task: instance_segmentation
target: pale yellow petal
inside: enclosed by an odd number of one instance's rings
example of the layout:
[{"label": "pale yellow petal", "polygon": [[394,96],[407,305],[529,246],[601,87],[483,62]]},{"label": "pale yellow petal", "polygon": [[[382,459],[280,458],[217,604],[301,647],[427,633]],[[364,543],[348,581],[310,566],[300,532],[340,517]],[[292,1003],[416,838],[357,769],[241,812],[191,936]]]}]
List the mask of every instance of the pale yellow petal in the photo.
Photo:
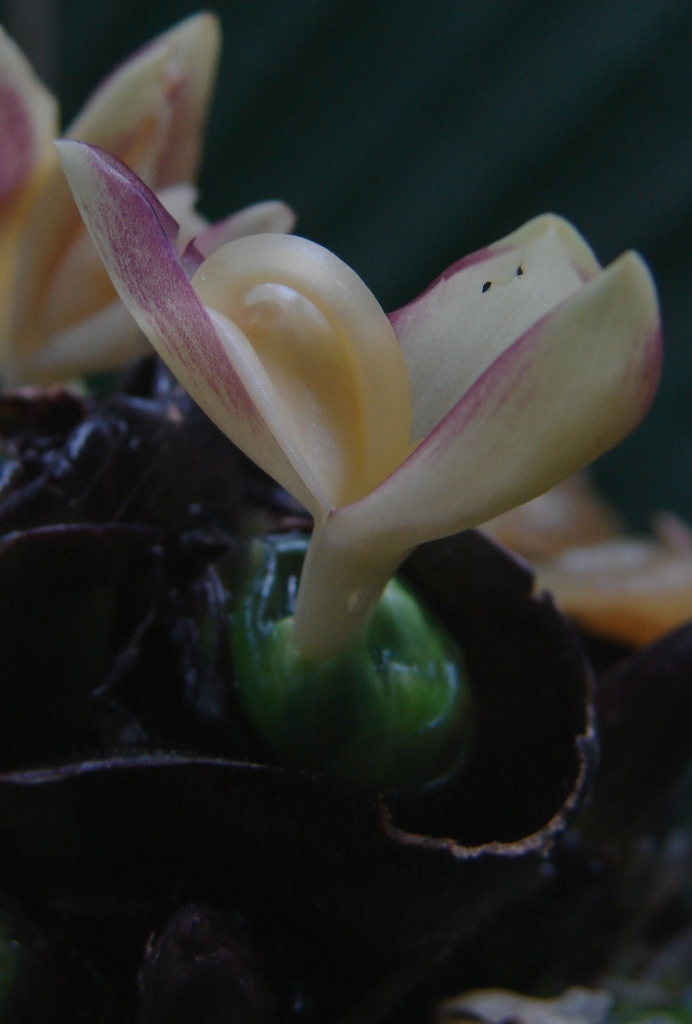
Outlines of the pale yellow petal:
[{"label": "pale yellow petal", "polygon": [[621,531],[617,515],[591,487],[585,473],[577,473],[531,501],[510,510],[482,525],[481,529],[528,560],[551,558],[572,547],[599,543],[613,538]]},{"label": "pale yellow petal", "polygon": [[0,26],[0,231],[8,212],[8,205],[20,198],[19,194],[35,176],[42,174],[56,159],[52,143],[58,132],[58,107],[56,99],[40,80],[19,48]]},{"label": "pale yellow petal", "polygon": [[626,254],[567,300],[501,355],[429,436],[389,478],[362,500],[333,512],[314,540],[314,555],[307,558],[299,589],[295,621],[296,644],[317,657],[329,657],[340,648],[341,637],[350,643],[368,617],[379,594],[377,584],[418,544],[479,524],[539,494],[615,444],[634,428],[650,404],[659,377],[661,353],[658,308],[651,276],[639,256]]},{"label": "pale yellow petal", "polygon": [[634,428],[650,405],[659,378],[661,356],[660,327],[655,289],[648,269],[636,254],[627,253],[574,294],[503,353],[399,469],[364,500],[338,513],[345,525],[364,536],[397,537],[404,548],[481,523],[506,510],[533,498],[613,446]]},{"label": "pale yellow petal", "polygon": [[190,17],[154,40],[135,54],[103,82],[84,109],[66,131],[65,137],[101,147],[118,156],[148,184],[156,189],[194,178],[199,162],[202,134],[218,63],[221,38],[218,18],[209,12]]},{"label": "pale yellow petal", "polygon": [[92,316],[50,337],[33,362],[23,367],[22,377],[35,381],[48,382],[91,373],[102,373],[120,368],[125,363],[151,351],[148,341],[126,308],[116,296],[115,300]]},{"label": "pale yellow petal", "polygon": [[422,295],[390,316],[406,360],[412,395],[412,440],[426,436],[489,366],[530,327],[584,285],[584,280],[598,272],[598,264],[583,238],[566,221],[551,215],[542,215],[504,239],[461,260],[446,271]]},{"label": "pale yellow petal", "polygon": [[692,553],[672,549],[652,540],[624,538],[589,547],[575,547],[552,561],[536,563],[536,587],[541,590],[549,590],[562,610],[587,630],[597,635],[639,647],[649,643],[692,618]]},{"label": "pale yellow petal", "polygon": [[5,359],[9,350],[10,319],[9,314],[10,294],[13,286],[17,249],[27,215],[46,176],[56,164],[53,142],[58,130],[58,105],[52,94],[40,81],[21,51],[7,34],[0,27],[0,363]]},{"label": "pale yellow petal", "polygon": [[296,221],[296,215],[292,209],[281,201],[264,201],[239,210],[227,218],[208,227],[196,240],[196,245],[203,256],[207,257],[223,245],[242,237],[256,234],[275,233],[291,233]]}]

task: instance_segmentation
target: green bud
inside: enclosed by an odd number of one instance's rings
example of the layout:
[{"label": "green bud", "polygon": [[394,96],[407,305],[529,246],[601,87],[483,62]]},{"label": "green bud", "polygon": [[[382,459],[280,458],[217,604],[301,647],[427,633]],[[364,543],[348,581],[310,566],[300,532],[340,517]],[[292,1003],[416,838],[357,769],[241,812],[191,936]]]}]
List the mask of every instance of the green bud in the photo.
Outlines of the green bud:
[{"label": "green bud", "polygon": [[397,578],[390,581],[360,641],[349,651],[318,665],[300,654],[293,643],[293,616],[296,592],[307,545],[305,536],[272,537],[258,543],[259,564],[240,596],[234,617],[233,636],[235,669],[243,701],[253,724],[281,763],[313,772],[322,772],[377,788],[409,787],[436,779],[453,769],[467,753],[470,730],[471,700],[460,651],[448,635],[434,622],[411,590]]}]

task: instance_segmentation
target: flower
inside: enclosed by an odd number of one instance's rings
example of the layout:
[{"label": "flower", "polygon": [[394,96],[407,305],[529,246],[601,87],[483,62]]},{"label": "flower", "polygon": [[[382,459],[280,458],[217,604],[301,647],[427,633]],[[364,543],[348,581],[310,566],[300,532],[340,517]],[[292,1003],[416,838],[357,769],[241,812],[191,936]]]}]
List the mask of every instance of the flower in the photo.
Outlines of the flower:
[{"label": "flower", "polygon": [[621,532],[621,524],[614,510],[594,490],[585,471],[581,471],[562,481],[548,491],[525,504],[515,507],[481,526],[481,530],[532,563],[546,562],[574,547],[597,545],[615,539]]},{"label": "flower", "polygon": [[314,514],[315,526],[301,578],[294,621],[294,641],[304,655],[321,661],[349,647],[359,634],[387,582],[407,553],[419,544],[479,524],[539,494],[616,443],[634,428],[650,404],[660,372],[661,348],[658,308],[653,282],[641,257],[629,251],[603,271],[585,242],[568,223],[552,215],[537,218],[503,240],[454,264],[417,299],[388,318],[362,280],[333,254],[306,239],[276,235],[239,239],[205,259],[191,247],[181,262],[174,244],[179,227],[147,188],[111,156],[82,144],[59,142],[61,159],[78,205],[118,293],[174,373],[219,427]]},{"label": "flower", "polygon": [[[5,383],[57,379],[115,368],[148,348],[146,341],[119,300],[82,226],[52,146],[58,133],[58,105],[11,39],[0,29],[0,310],[0,367]],[[67,131],[65,136],[106,147],[132,166],[183,224],[183,241],[207,229],[207,222],[192,210],[197,194],[192,184],[200,157],[201,140],[217,66],[220,43],[219,19],[209,13],[189,18],[151,42],[104,81]],[[207,231],[198,241],[204,252],[233,237],[256,230],[290,231],[295,217],[281,202],[256,205]]]},{"label": "flower", "polygon": [[642,647],[692,619],[692,528],[670,512],[658,512],[653,518],[653,537],[632,536],[623,532],[614,513],[581,477],[572,477],[538,498],[483,525],[483,530],[531,561],[536,573],[536,588],[550,590],[562,610],[588,632],[623,644]]}]

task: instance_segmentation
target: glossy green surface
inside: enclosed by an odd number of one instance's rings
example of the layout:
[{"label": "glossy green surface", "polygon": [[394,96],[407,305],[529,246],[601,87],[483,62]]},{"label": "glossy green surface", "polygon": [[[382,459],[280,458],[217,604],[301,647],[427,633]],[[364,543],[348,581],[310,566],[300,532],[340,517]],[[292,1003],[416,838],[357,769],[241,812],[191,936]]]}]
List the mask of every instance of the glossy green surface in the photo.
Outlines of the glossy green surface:
[{"label": "glossy green surface", "polygon": [[430,618],[409,588],[395,578],[389,583],[360,643],[348,653],[318,665],[301,656],[292,642],[292,610],[307,542],[306,537],[274,537],[257,545],[258,566],[241,595],[234,616],[233,638],[235,668],[247,713],[280,762],[314,772],[325,772],[380,789],[420,784],[443,775],[458,763],[467,752],[471,721],[471,700],[460,651],[448,636]]}]

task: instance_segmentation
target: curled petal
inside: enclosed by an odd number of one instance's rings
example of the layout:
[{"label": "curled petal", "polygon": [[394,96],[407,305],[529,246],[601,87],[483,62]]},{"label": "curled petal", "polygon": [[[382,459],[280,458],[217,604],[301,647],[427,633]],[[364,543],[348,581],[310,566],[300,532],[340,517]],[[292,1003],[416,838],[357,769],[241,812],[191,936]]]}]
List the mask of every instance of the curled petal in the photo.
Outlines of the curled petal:
[{"label": "curled petal", "polygon": [[289,430],[334,506],[350,502],[368,493],[400,463],[409,450],[410,397],[406,369],[393,332],[377,301],[353,270],[327,250],[307,240],[287,235],[256,235],[235,241],[212,254],[192,280],[204,304],[227,317],[242,330],[264,367]]},{"label": "curled petal", "polygon": [[553,215],[544,215],[534,219],[509,236],[459,261],[442,274],[422,295],[390,316],[407,364],[412,394],[412,440],[426,437],[458,400],[493,362],[528,329],[596,274],[600,266],[585,241],[567,221]]},{"label": "curled petal", "polygon": [[199,255],[199,264],[223,245],[240,238],[257,234],[272,233],[286,234],[291,232],[296,222],[296,216],[293,210],[282,201],[265,201],[246,207],[211,225],[195,208],[199,195],[198,189],[188,181],[157,190],[157,198],[181,227],[177,244],[179,252],[183,252],[192,240]]},{"label": "curled petal", "polygon": [[298,451],[284,452],[271,428],[277,424],[276,412],[270,407],[259,412],[253,393],[259,392],[253,364],[241,366],[243,377],[228,356],[236,340],[232,323],[207,311],[185,275],[174,246],[157,217],[158,200],[132,175],[118,172],[117,161],[106,159],[101,152],[79,143],[58,142],[59,155],[85,223],[120,296],[143,332],[184,386],[221,430],[318,517],[324,517],[325,509],[313,495],[320,492]]}]

